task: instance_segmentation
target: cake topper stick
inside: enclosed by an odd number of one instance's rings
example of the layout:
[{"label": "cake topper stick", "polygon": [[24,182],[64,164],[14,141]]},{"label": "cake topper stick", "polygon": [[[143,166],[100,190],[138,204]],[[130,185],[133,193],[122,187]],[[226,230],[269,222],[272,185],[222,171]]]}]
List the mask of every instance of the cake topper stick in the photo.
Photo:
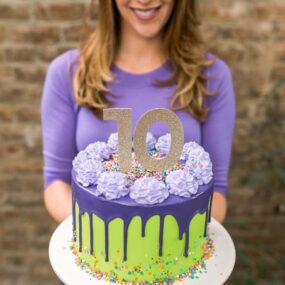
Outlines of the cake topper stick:
[{"label": "cake topper stick", "polygon": [[103,120],[118,120],[118,150],[119,155],[118,158],[119,168],[121,172],[127,173],[131,169],[132,153],[132,133],[131,135],[132,128],[131,123],[132,125],[132,110],[127,108],[112,108],[108,109],[103,109]]},{"label": "cake topper stick", "polygon": [[[139,120],[135,129],[134,138],[134,147],[136,156],[139,162],[146,169],[150,171],[162,171],[166,169],[172,168],[179,160],[183,149],[184,141],[184,132],[183,127],[180,120],[174,113],[167,109],[153,109],[142,116]],[[161,159],[157,159],[149,155],[146,145],[146,137],[149,127],[154,123],[159,121],[164,122],[169,126],[171,137],[171,144],[169,152],[167,156]]]}]

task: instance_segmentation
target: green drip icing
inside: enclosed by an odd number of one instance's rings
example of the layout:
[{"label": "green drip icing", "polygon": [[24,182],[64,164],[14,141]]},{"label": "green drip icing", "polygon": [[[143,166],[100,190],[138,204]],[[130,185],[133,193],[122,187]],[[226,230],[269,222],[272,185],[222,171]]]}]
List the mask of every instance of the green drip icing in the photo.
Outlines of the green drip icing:
[{"label": "green drip icing", "polygon": [[[205,240],[203,236],[206,213],[202,214],[196,214],[192,220],[189,226],[190,237],[189,242],[189,258],[184,258],[185,233],[181,241],[178,237],[178,224],[173,216],[167,215],[165,219],[163,241],[163,256],[159,258],[159,215],[154,216],[147,221],[146,226],[145,237],[141,237],[141,229],[142,225],[141,218],[136,216],[131,220],[128,231],[127,261],[123,262],[123,220],[116,218],[109,223],[109,262],[105,262],[105,249],[104,222],[93,213],[93,224],[94,234],[93,238],[94,250],[94,256],[89,255],[90,245],[90,220],[88,214],[84,213],[82,217],[82,223],[83,251],[79,255],[91,268],[95,268],[101,271],[106,272],[114,271],[114,276],[121,279],[138,282],[143,280],[148,281],[152,281],[158,278],[164,278],[168,276],[175,276],[181,274],[190,267],[197,261],[201,260],[203,253],[202,246]],[[79,207],[76,203],[76,219],[78,220]]]}]

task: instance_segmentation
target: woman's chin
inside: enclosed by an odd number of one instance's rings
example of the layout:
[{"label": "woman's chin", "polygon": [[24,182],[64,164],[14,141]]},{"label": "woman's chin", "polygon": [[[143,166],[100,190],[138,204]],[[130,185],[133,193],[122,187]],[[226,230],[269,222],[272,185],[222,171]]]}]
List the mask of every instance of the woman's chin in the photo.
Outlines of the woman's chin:
[{"label": "woman's chin", "polygon": [[149,27],[151,28],[136,29],[136,32],[138,36],[147,40],[158,38],[160,37],[161,33],[161,29],[157,28],[153,28]]}]

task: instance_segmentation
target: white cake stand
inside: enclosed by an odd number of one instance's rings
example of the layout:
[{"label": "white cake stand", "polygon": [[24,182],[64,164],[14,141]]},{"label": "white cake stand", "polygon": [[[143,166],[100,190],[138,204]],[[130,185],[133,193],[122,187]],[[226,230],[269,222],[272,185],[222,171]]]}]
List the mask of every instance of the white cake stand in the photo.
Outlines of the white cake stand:
[{"label": "white cake stand", "polygon": [[[75,264],[75,257],[69,247],[72,234],[72,218],[69,217],[59,225],[52,235],[49,246],[49,256],[52,267],[59,279],[66,285],[76,285],[80,284],[87,285],[106,285],[115,284],[105,281],[95,279]],[[230,276],[234,267],[236,255],[234,244],[230,236],[223,226],[215,220],[213,218],[209,226],[210,237],[214,242],[215,251],[214,256],[209,259],[206,263],[206,267],[207,273],[201,273],[198,279],[187,279],[175,283],[175,285],[222,285]]]}]

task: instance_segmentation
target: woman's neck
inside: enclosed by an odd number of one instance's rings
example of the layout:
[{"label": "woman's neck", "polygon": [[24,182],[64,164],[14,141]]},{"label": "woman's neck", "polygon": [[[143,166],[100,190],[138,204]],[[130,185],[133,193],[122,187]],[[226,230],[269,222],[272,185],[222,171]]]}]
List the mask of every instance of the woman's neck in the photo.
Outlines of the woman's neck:
[{"label": "woman's neck", "polygon": [[129,72],[136,73],[143,73],[151,71],[159,67],[165,62],[166,58],[165,54],[162,48],[162,41],[161,37],[152,38],[148,38],[142,37],[132,31],[122,30],[120,43],[118,52],[115,60],[115,64],[122,69]]}]

